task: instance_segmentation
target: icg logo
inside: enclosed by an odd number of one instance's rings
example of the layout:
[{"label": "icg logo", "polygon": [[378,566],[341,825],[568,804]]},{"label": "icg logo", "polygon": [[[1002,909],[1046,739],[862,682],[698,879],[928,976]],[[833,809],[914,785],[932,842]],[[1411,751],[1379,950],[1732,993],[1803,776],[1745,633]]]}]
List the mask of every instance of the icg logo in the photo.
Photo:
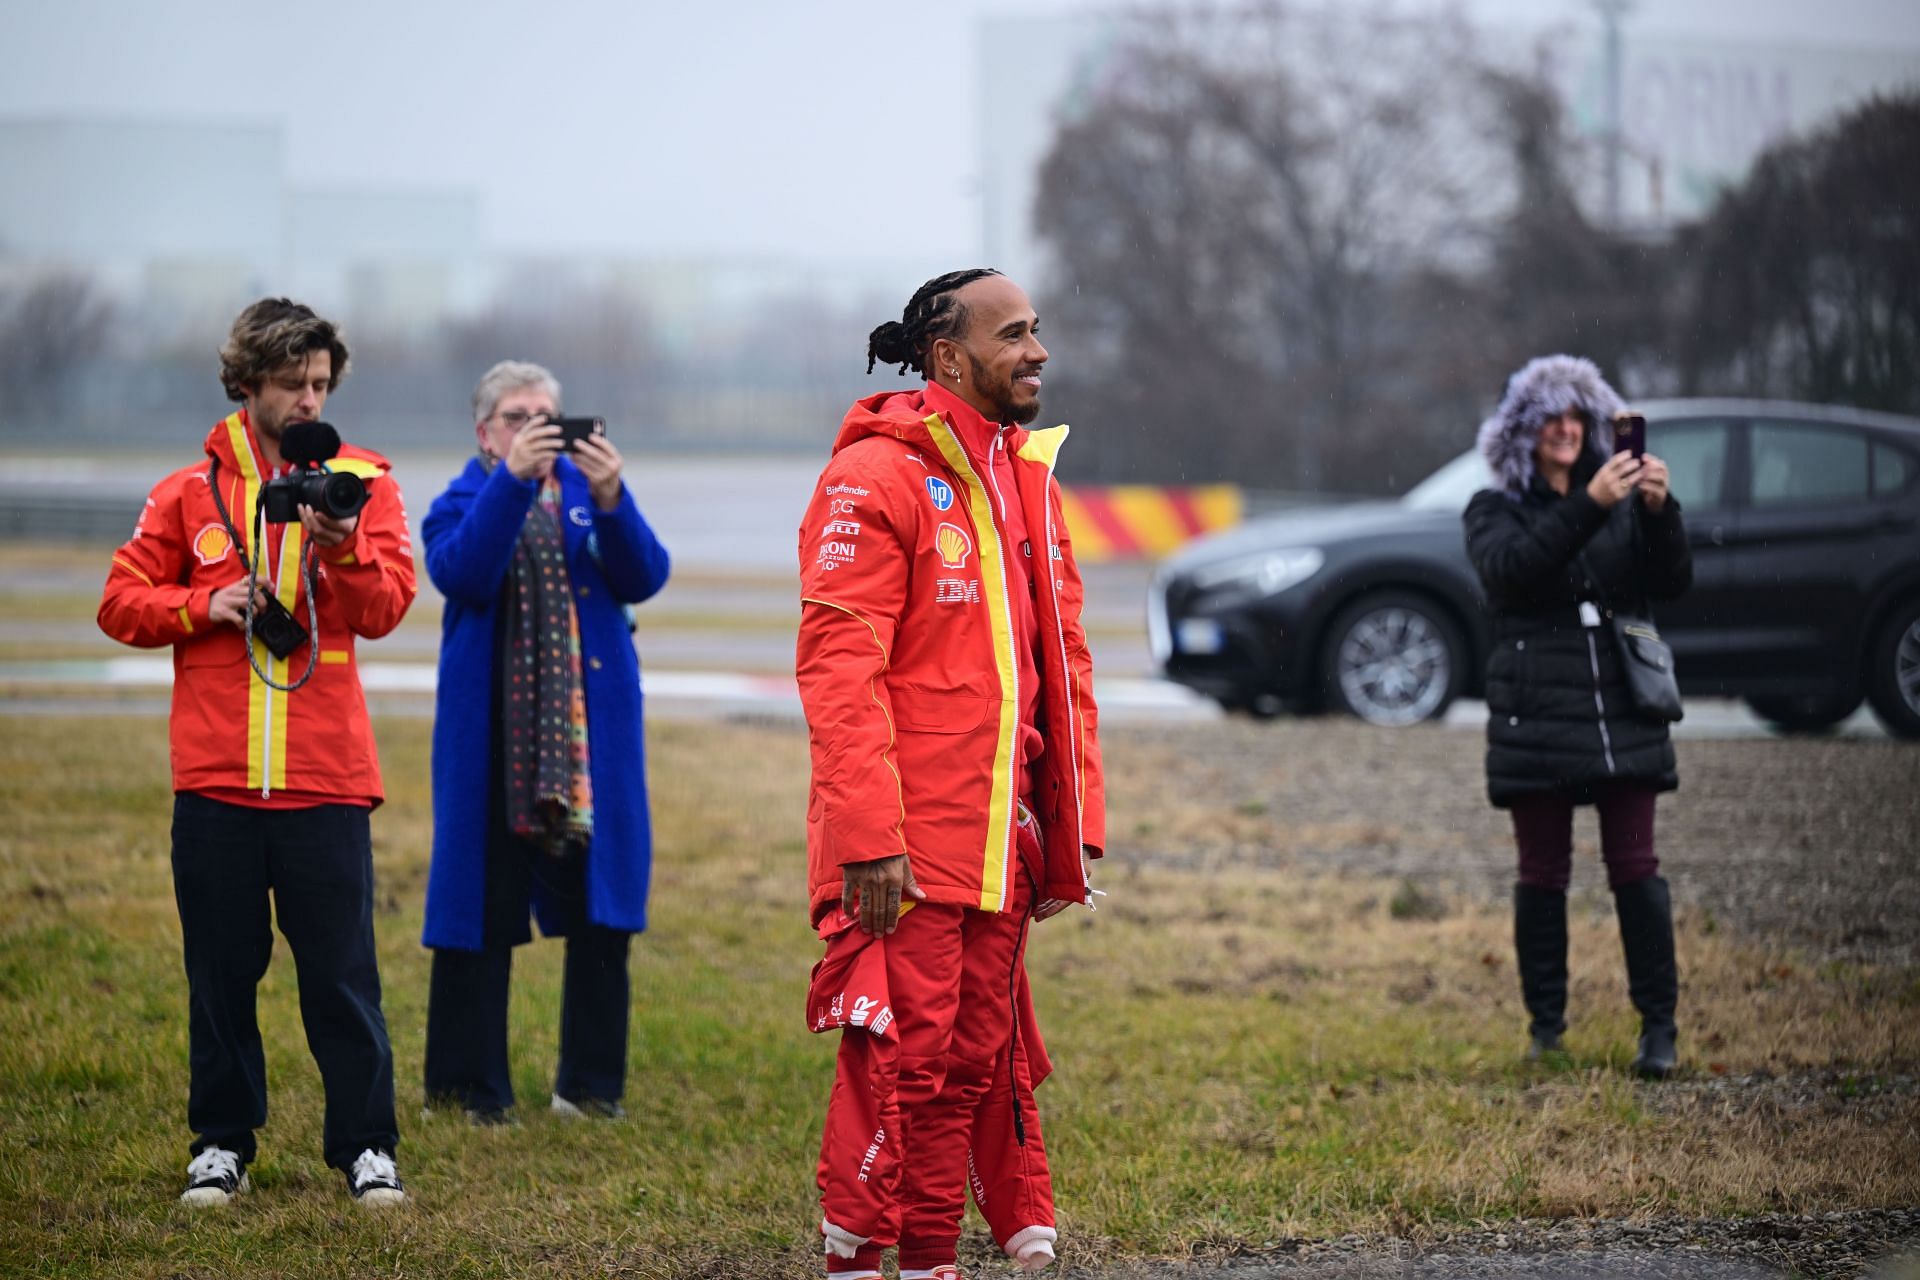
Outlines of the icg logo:
[{"label": "icg logo", "polygon": [[954,504],[954,494],[952,488],[944,481],[936,477],[930,476],[924,481],[931,501],[936,509],[943,512],[947,510]]}]

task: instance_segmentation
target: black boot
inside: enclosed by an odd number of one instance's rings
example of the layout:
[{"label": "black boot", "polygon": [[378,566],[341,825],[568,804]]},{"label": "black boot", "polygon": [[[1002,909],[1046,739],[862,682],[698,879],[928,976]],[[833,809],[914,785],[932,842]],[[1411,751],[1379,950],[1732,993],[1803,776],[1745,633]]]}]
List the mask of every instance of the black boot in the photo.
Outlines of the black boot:
[{"label": "black boot", "polygon": [[1514,925],[1517,962],[1524,1003],[1530,1015],[1530,1060],[1561,1048],[1568,985],[1567,970],[1568,944],[1565,891],[1516,883]]},{"label": "black boot", "polygon": [[1675,1071],[1677,1060],[1675,1016],[1678,984],[1669,889],[1664,878],[1654,876],[1613,889],[1628,973],[1630,997],[1642,1020],[1642,1034],[1632,1068],[1639,1075],[1662,1080]]}]

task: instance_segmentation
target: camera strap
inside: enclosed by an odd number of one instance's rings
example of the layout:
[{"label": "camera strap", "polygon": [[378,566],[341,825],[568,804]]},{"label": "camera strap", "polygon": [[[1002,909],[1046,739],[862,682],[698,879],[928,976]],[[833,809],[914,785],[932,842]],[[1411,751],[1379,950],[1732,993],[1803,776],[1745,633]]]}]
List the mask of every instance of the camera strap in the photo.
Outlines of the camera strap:
[{"label": "camera strap", "polygon": [[217,457],[210,457],[210,466],[208,476],[208,484],[217,511],[224,527],[230,535],[243,566],[247,563],[245,548],[247,544],[242,539],[221,496],[219,484],[219,462]]},{"label": "camera strap", "polygon": [[[318,661],[317,592],[313,566],[314,546],[310,540],[304,541],[299,569],[306,593],[309,616],[307,630],[309,657],[306,668],[298,679],[289,684],[276,683],[268,671],[262,669],[254,649],[256,611],[253,593],[249,592],[243,612],[243,627],[246,655],[254,673],[270,689],[290,693],[302,687],[313,675]],[[253,558],[250,565],[238,531],[220,494],[218,457],[210,457],[209,489],[221,521],[232,539],[248,581],[258,583],[260,569],[264,563],[264,504],[256,501],[253,528]]]}]

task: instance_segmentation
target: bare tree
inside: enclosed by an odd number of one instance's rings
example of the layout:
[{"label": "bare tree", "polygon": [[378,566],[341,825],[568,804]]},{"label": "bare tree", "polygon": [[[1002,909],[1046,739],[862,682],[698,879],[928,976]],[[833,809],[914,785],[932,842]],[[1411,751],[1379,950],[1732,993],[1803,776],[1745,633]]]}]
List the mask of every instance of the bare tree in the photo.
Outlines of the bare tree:
[{"label": "bare tree", "polygon": [[13,288],[0,288],[0,389],[11,399],[56,395],[84,364],[106,353],[116,320],[114,304],[85,276],[70,272],[55,272]]},{"label": "bare tree", "polygon": [[531,266],[516,275],[481,314],[445,325],[442,335],[447,365],[461,372],[469,384],[496,361],[511,358],[540,362],[563,374],[571,404],[631,421],[654,421],[660,416],[662,385],[668,365],[647,310],[630,294],[608,286],[580,283],[561,272]]},{"label": "bare tree", "polygon": [[1388,10],[1303,13],[1278,0],[1249,6],[1137,18],[1079,113],[1062,121],[1042,172],[1035,225],[1053,255],[1047,311],[1077,343],[1074,366],[1054,381],[1076,414],[1102,420],[1113,468],[1138,474],[1231,476],[1304,488],[1379,487],[1379,455],[1438,425],[1420,406],[1414,368],[1429,326],[1447,317],[1408,317],[1403,309],[1434,302],[1421,273],[1469,271],[1484,262],[1488,222],[1512,204],[1511,177],[1483,138],[1486,85],[1473,33],[1455,17],[1404,16]]},{"label": "bare tree", "polygon": [[1920,187],[1920,91],[1875,98],[1815,135],[1776,146],[1760,157],[1745,184],[1725,194],[1689,244],[1698,276],[1685,349],[1685,378],[1690,389],[1832,401],[1920,415]]}]

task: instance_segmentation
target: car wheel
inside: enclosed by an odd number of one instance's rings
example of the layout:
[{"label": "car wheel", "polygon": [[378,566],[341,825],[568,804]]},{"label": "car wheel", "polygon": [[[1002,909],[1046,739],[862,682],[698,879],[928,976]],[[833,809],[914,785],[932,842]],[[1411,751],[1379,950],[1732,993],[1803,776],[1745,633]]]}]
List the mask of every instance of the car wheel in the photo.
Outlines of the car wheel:
[{"label": "car wheel", "polygon": [[1330,627],[1322,650],[1323,682],[1329,704],[1376,725],[1403,726],[1443,715],[1464,681],[1467,649],[1458,629],[1433,601],[1411,592],[1383,591],[1364,596],[1341,612]]},{"label": "car wheel", "polygon": [[1815,734],[1830,730],[1849,717],[1860,706],[1861,698],[1856,694],[1849,696],[1805,697],[1781,696],[1755,696],[1746,699],[1747,706],[1758,716],[1787,733]]},{"label": "car wheel", "polygon": [[1909,739],[1920,738],[1920,599],[1909,599],[1896,608],[1874,644],[1868,682],[1868,697],[1876,714],[1892,735]]}]

